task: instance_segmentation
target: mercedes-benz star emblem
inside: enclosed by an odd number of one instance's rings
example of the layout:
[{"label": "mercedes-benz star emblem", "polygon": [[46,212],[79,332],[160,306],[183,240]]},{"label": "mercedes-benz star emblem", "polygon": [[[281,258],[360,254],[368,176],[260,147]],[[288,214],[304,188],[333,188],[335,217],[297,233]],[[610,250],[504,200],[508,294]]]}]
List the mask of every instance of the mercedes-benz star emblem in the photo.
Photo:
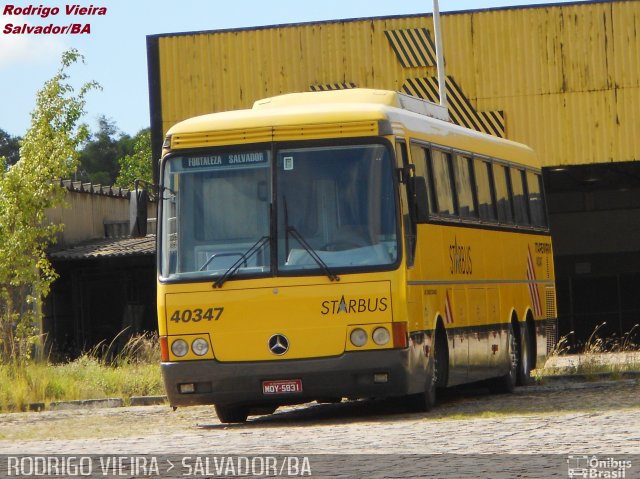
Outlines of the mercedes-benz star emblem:
[{"label": "mercedes-benz star emblem", "polygon": [[285,335],[279,334],[275,334],[269,338],[268,345],[271,352],[276,355],[283,355],[288,351],[289,347],[289,342]]}]

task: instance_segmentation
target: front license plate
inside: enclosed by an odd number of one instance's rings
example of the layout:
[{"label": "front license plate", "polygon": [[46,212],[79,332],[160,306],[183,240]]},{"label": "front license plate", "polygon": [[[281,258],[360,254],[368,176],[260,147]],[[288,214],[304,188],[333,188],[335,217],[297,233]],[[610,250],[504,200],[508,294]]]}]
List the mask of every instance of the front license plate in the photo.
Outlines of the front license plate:
[{"label": "front license plate", "polygon": [[290,379],[288,380],[267,380],[262,382],[263,394],[284,394],[301,393],[303,390],[302,383],[302,379]]}]

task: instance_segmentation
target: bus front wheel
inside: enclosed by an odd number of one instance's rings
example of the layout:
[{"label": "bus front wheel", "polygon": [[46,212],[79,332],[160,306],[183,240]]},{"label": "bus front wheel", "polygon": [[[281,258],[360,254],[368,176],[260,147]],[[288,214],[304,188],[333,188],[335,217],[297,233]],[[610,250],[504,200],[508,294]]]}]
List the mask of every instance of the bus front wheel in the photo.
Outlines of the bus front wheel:
[{"label": "bus front wheel", "polygon": [[436,402],[436,378],[433,358],[430,360],[430,367],[431,373],[427,374],[425,385],[425,389],[423,393],[412,394],[407,397],[408,406],[411,411],[420,412],[426,412],[431,410],[434,406]]},{"label": "bus front wheel", "polygon": [[247,407],[230,405],[227,406],[215,405],[215,410],[218,417],[221,423],[241,423],[246,422],[248,416],[249,410]]},{"label": "bus front wheel", "polygon": [[443,331],[437,330],[433,343],[425,380],[425,389],[423,393],[416,394],[409,396],[409,407],[413,410],[423,412],[429,411],[435,406],[436,400],[436,389],[446,383],[447,365],[447,347],[446,338]]}]

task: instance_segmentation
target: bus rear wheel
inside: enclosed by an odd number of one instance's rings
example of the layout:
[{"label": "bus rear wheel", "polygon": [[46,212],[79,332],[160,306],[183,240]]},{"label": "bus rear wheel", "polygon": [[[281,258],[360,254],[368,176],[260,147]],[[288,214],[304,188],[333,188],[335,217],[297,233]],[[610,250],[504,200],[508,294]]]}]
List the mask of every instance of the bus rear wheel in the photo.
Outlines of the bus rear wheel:
[{"label": "bus rear wheel", "polygon": [[526,322],[520,325],[520,361],[518,369],[517,385],[525,386],[531,384],[533,381],[530,374],[531,372],[533,361],[533,348],[531,342],[528,325]]},{"label": "bus rear wheel", "polygon": [[242,423],[247,421],[249,410],[249,407],[230,405],[223,406],[219,405],[215,405],[215,410],[218,417],[221,423]]},{"label": "bus rear wheel", "polygon": [[520,367],[520,355],[518,345],[518,340],[516,336],[516,329],[517,325],[511,322],[507,330],[508,337],[507,340],[509,367],[508,372],[503,376],[496,378],[489,383],[490,390],[494,393],[511,393],[514,391],[517,381],[518,375],[518,371]]}]

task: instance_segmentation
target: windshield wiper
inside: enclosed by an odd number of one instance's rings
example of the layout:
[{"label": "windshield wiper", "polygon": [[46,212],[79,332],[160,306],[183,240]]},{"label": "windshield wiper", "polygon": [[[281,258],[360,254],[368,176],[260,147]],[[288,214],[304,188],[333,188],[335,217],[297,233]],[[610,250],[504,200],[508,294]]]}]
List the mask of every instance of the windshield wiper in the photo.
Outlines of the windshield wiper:
[{"label": "windshield wiper", "polygon": [[266,235],[256,241],[246,252],[242,253],[237,261],[222,275],[211,285],[215,288],[221,288],[224,283],[236,273],[242,264],[247,262],[248,260],[268,243],[270,242],[270,236]]},{"label": "windshield wiper", "polygon": [[331,281],[340,281],[339,276],[335,274],[316,252],[307,242],[297,230],[292,226],[287,226],[286,231],[287,235],[290,234],[297,240],[316,263],[320,266]]},{"label": "windshield wiper", "polygon": [[302,236],[293,226],[289,225],[287,199],[283,194],[284,219],[285,223],[285,255],[288,256],[290,250],[289,247],[289,235],[291,234],[300,244],[318,265],[320,266],[331,281],[340,281],[340,278],[334,273],[331,270],[328,266]]}]

